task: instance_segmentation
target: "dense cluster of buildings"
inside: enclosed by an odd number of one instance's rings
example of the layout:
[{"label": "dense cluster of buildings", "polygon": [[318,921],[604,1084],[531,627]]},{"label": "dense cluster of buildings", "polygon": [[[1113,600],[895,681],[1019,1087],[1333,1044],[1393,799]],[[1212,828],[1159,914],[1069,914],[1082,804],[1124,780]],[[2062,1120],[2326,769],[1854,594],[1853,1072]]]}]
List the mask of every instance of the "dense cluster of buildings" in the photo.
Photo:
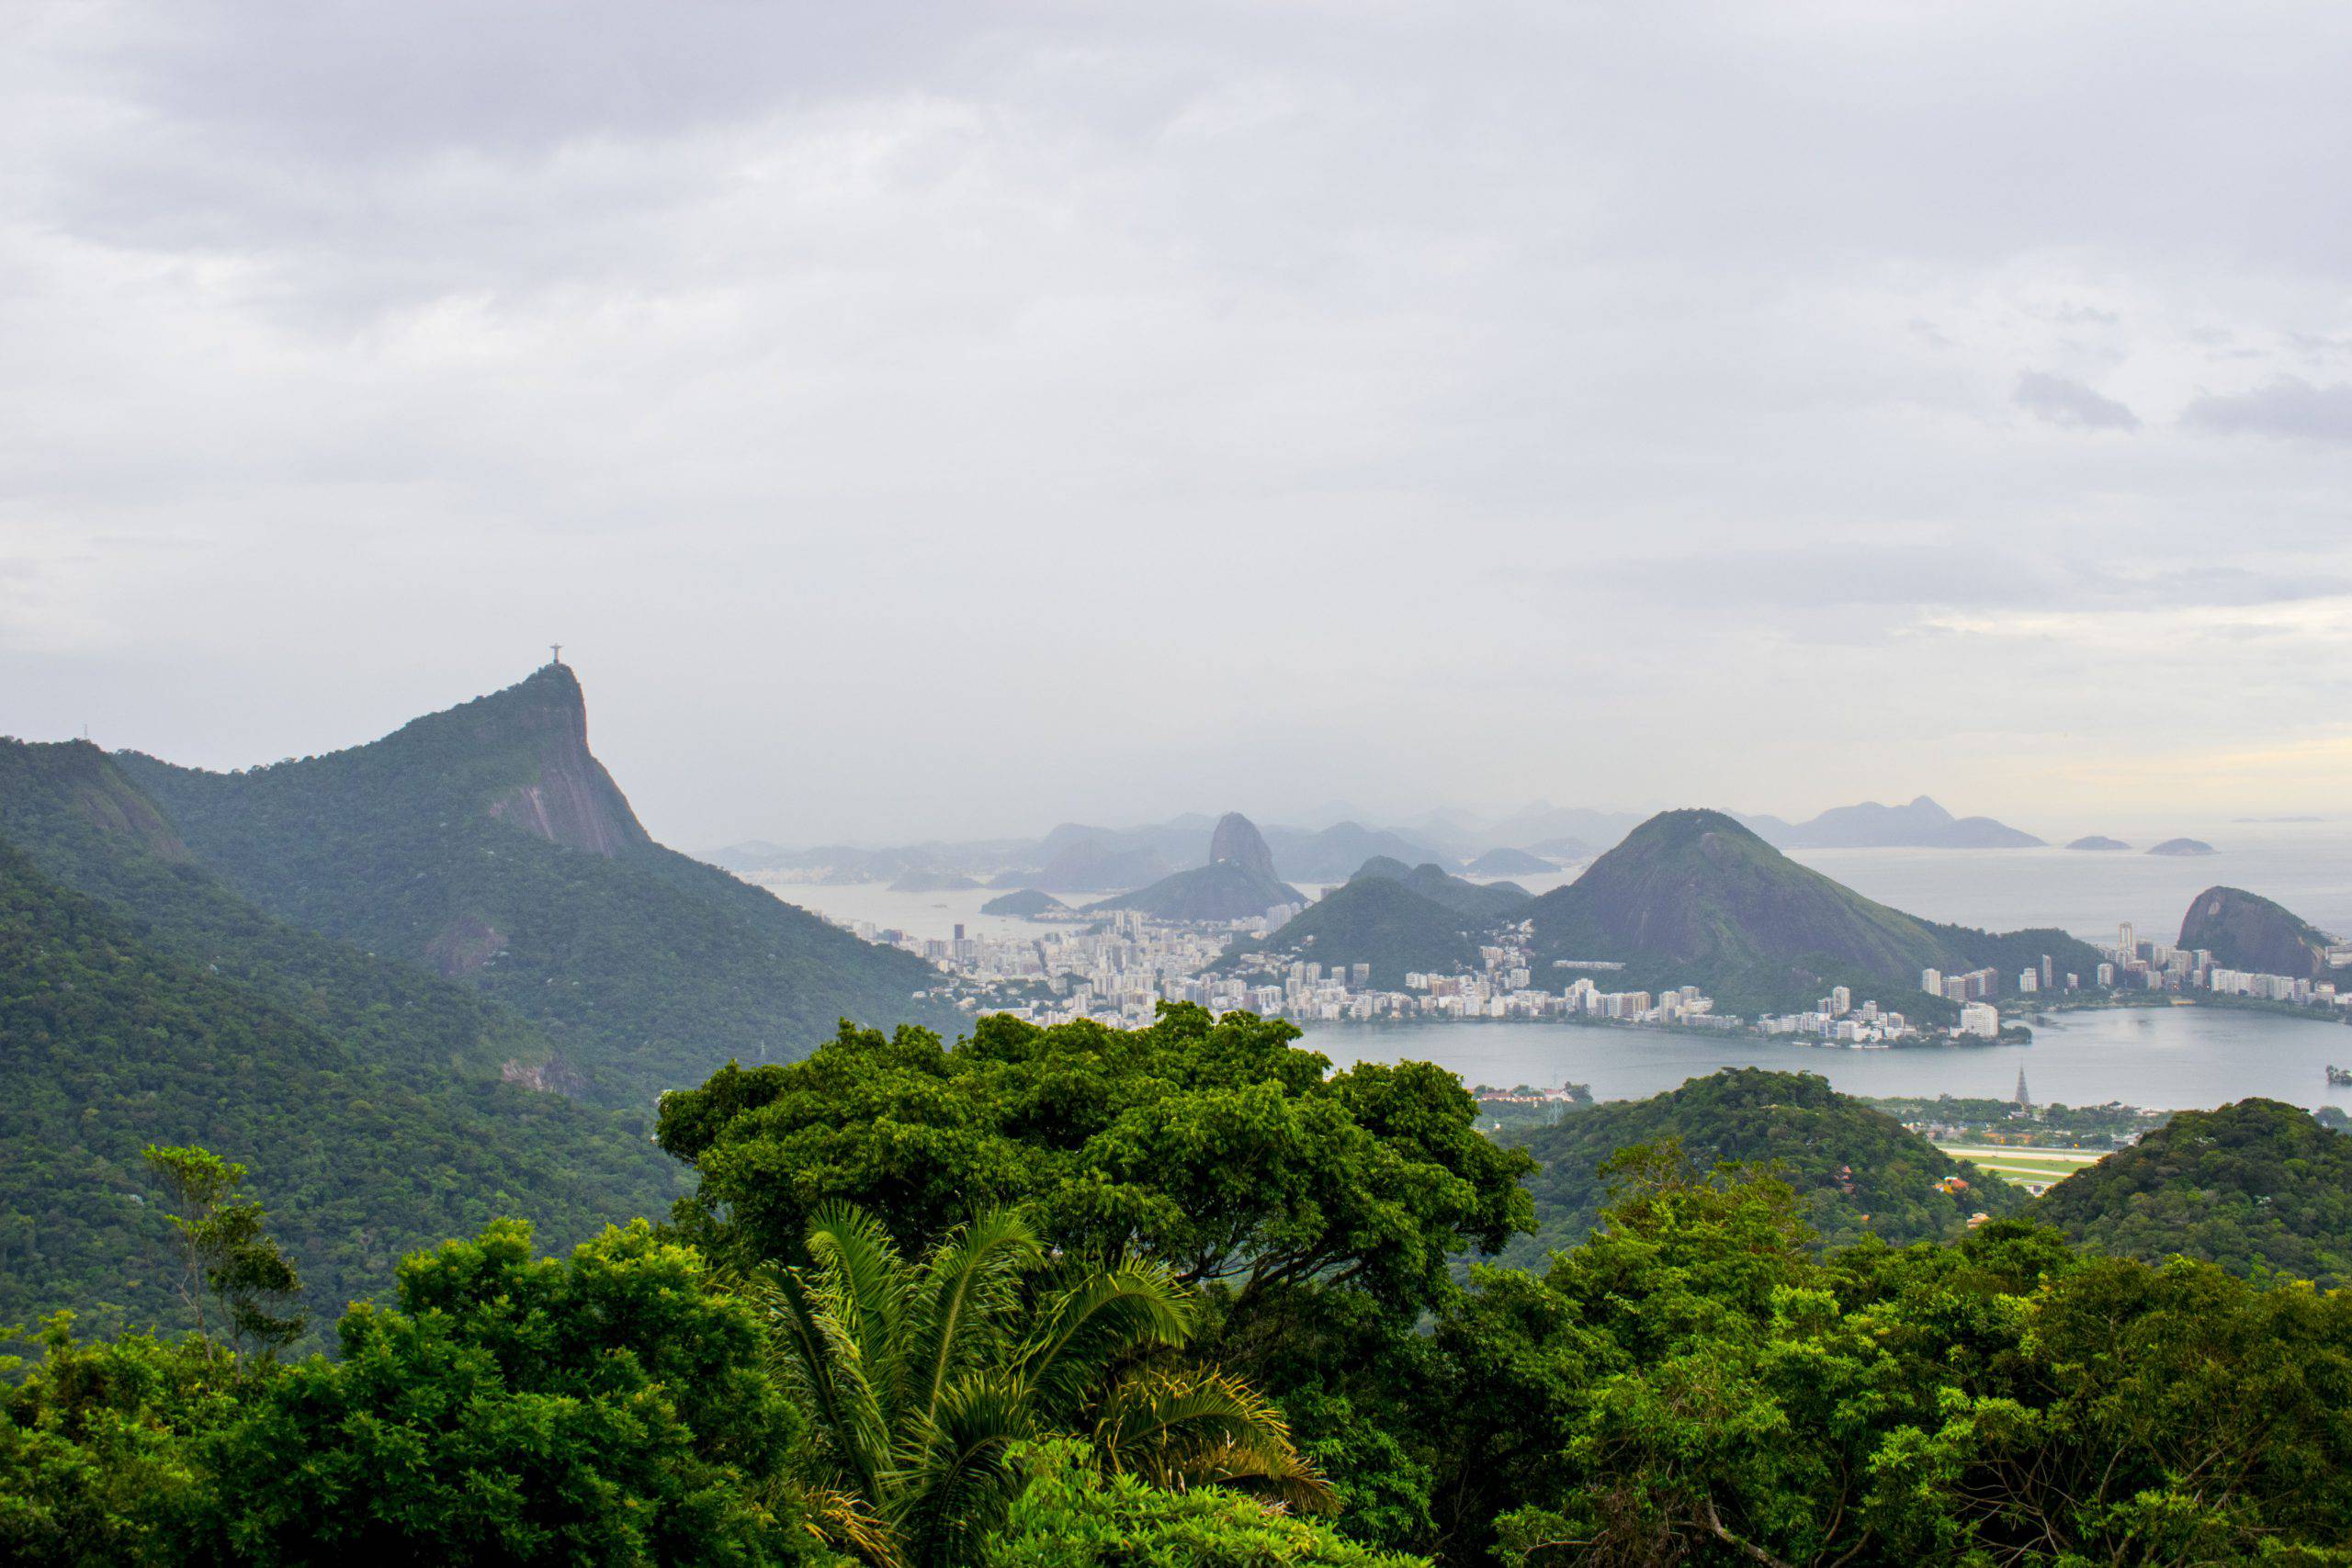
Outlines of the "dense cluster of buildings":
[{"label": "dense cluster of buildings", "polygon": [[[1155,919],[1135,910],[1112,912],[1081,925],[1041,923],[1035,935],[967,935],[959,924],[951,939],[923,939],[870,921],[845,922],[859,937],[917,953],[953,975],[956,998],[968,1010],[1007,1012],[1045,1025],[1087,1018],[1120,1028],[1149,1023],[1160,1000],[1196,1003],[1216,1012],[1239,1009],[1300,1021],[1419,1019],[1583,1019],[1704,1028],[1738,1028],[1742,1020],[1714,1014],[1713,999],[1690,985],[1664,992],[1609,990],[1582,975],[1560,991],[1536,987],[1527,951],[1513,941],[1479,948],[1479,968],[1466,974],[1408,973],[1401,989],[1374,987],[1370,964],[1331,964],[1273,954],[1253,954],[1223,968],[1229,937],[1278,927],[1297,911],[1279,907],[1232,930]],[[1623,965],[1592,964],[1596,972]]]},{"label": "dense cluster of buildings", "polygon": [[[2340,991],[2335,984],[2311,977],[2236,970],[2217,964],[2211,950],[2184,948],[2159,941],[2138,941],[2131,922],[2122,922],[2115,947],[2101,949],[2105,961],[2098,967],[2099,984],[2122,988],[2183,993],[2198,992],[2317,1007],[2352,1007],[2352,992]],[[2352,951],[2343,951],[2342,956],[2352,961]],[[2339,954],[2332,949],[2331,963]]]},{"label": "dense cluster of buildings", "polygon": [[1757,1025],[1764,1033],[1801,1035],[1824,1044],[1850,1049],[1885,1048],[1900,1041],[1917,1037],[1918,1032],[1903,1014],[1883,1008],[1874,999],[1855,1005],[1849,987],[1839,986],[1819,1000],[1812,1010],[1760,1017]]},{"label": "dense cluster of buildings", "polygon": [[[1559,1019],[1729,1030],[1747,1027],[1692,985],[1659,992],[1604,988],[1615,963],[1598,961],[1566,966],[1586,971],[1559,990],[1536,986],[1528,951],[1511,932],[1479,950],[1479,967],[1463,974],[1407,973],[1401,988],[1375,988],[1369,964],[1330,964],[1263,953],[1227,962],[1229,939],[1279,929],[1299,911],[1280,905],[1231,929],[1156,919],[1134,910],[1037,925],[1035,933],[967,935],[960,924],[949,939],[919,938],[867,921],[844,922],[861,937],[916,953],[954,976],[950,993],[969,1010],[1004,1011],[1048,1025],[1084,1018],[1124,1028],[1148,1023],[1161,1001],[1193,1002],[1217,1012],[1238,1008],[1300,1021],[1453,1019]],[[2352,1007],[2352,992],[2304,976],[2248,973],[2219,965],[2211,952],[2138,939],[2127,921],[2088,980],[2091,987],[2212,994],[2315,1006]],[[1991,966],[1958,974],[1924,969],[1919,989],[1958,1006],[1958,1023],[1940,1032],[1956,1039],[2000,1037],[2000,998],[2037,998],[2085,990],[2085,976],[2058,970],[2045,955],[2012,977]],[[1835,1048],[1876,1049],[1919,1039],[1928,1032],[1899,1012],[1838,987],[1809,1010],[1760,1017],[1754,1028]]]}]

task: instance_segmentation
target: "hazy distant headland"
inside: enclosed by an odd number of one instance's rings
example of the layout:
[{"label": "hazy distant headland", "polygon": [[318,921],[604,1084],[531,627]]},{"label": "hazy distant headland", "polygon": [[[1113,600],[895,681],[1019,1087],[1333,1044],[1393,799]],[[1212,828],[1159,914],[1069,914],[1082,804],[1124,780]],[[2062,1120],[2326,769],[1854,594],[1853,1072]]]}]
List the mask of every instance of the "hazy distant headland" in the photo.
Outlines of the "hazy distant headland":
[{"label": "hazy distant headland", "polygon": [[[1007,890],[1031,888],[1057,895],[1127,893],[1211,863],[1205,849],[1216,819],[1207,813],[1187,813],[1160,822],[1120,828],[1066,822],[1040,838],[919,842],[878,847],[833,844],[789,848],[766,840],[744,840],[708,852],[711,862],[741,874],[787,874],[808,882],[899,884],[911,892],[955,886],[960,877]],[[1436,814],[1381,827],[1346,819],[1317,828],[1262,825],[1273,876],[1292,884],[1329,885],[1345,882],[1375,856],[1475,877],[1539,875],[1573,869],[1618,844],[1650,814],[1555,806],[1542,802],[1484,824]],[[1727,813],[1768,844],[1783,851],[1900,848],[1994,850],[2041,847],[2046,840],[1985,816],[1956,817],[1928,795],[1896,807],[1867,802],[1830,809],[1798,823],[1766,814]]]}]

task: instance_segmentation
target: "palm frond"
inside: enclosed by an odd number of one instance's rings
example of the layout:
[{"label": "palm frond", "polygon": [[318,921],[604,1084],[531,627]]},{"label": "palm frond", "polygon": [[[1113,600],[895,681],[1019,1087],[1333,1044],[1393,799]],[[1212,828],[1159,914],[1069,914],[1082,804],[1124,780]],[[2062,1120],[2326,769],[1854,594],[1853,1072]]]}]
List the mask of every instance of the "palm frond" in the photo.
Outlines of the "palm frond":
[{"label": "palm frond", "polygon": [[1122,1259],[1108,1268],[1088,1268],[1074,1283],[1054,1293],[1040,1303],[1037,1325],[1023,1347],[1015,1364],[1035,1390],[1041,1409],[1055,1418],[1069,1418],[1125,1357],[1145,1349],[1179,1347],[1190,1341],[1197,1322],[1194,1297],[1166,1266],[1154,1261]]},{"label": "palm frond", "polygon": [[878,1500],[891,1466],[892,1427],[851,1338],[797,1269],[788,1269],[757,1285],[754,1295],[767,1309],[779,1371],[813,1417],[820,1434],[848,1483],[871,1501]]},{"label": "palm frond", "polygon": [[907,1469],[899,1475],[900,1503],[895,1522],[921,1568],[976,1562],[978,1540],[1001,1522],[1023,1479],[1012,1456],[1016,1445],[1035,1435],[1025,1389],[1014,1379],[1001,1373],[965,1379],[944,1391],[932,1417],[922,1420]]},{"label": "palm frond", "polygon": [[802,1488],[797,1494],[811,1532],[824,1544],[851,1553],[873,1568],[907,1568],[897,1530],[873,1511],[867,1499],[851,1492],[828,1488]]},{"label": "palm frond", "polygon": [[906,1342],[914,1270],[904,1261],[882,1224],[854,1205],[836,1201],[818,1208],[806,1238],[810,1259],[809,1288],[840,1352],[862,1367],[885,1425],[895,1426],[908,1404]]},{"label": "palm frond", "polygon": [[1120,1381],[1102,1402],[1091,1437],[1106,1469],[1132,1472],[1156,1485],[1227,1484],[1269,1494],[1300,1508],[1321,1512],[1337,1507],[1329,1484],[1296,1450],[1280,1412],[1248,1385],[1217,1371],[1197,1369],[1136,1373]]},{"label": "palm frond", "polygon": [[997,1359],[1004,1347],[1008,1322],[1020,1305],[1022,1276],[1044,1259],[1044,1247],[1024,1217],[1013,1209],[986,1210],[930,1250],[919,1270],[908,1318],[910,1409],[929,1416],[956,1380]]}]

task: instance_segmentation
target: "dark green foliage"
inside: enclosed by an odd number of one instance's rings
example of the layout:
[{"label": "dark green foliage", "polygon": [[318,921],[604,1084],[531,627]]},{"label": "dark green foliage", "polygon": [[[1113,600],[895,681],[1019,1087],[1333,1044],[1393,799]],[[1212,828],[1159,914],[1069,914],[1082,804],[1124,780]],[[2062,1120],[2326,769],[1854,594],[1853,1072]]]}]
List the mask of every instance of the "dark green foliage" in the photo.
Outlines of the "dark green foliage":
[{"label": "dark green foliage", "polygon": [[[1502,1254],[1504,1262],[1539,1269],[1549,1251],[1580,1245],[1600,1220],[1609,1200],[1606,1163],[1623,1147],[1672,1141],[1702,1169],[1724,1161],[1767,1165],[1796,1192],[1801,1214],[1824,1245],[1845,1245],[1871,1235],[1894,1243],[1956,1238],[1973,1213],[2010,1213],[2025,1206],[2024,1193],[1998,1178],[1951,1158],[1885,1114],[1835,1091],[1817,1075],[1737,1068],[1690,1080],[1677,1089],[1642,1100],[1614,1101],[1571,1110],[1553,1125],[1510,1129],[1503,1136],[1533,1156],[1543,1168],[1529,1181],[1538,1224],[1534,1235],[1515,1238]],[[1940,1191],[1937,1184],[1954,1176],[1969,1183],[1962,1193]]]},{"label": "dark green foliage", "polygon": [[2277,1100],[2249,1099],[2211,1111],[2182,1111],[2142,1140],[2052,1186],[2036,1206],[2039,1215],[2098,1250],[2153,1260],[2177,1254],[2218,1263],[2236,1274],[2267,1268],[2334,1286],[2352,1285],[2352,1137],[2323,1127],[2307,1112]]},{"label": "dark green foliage", "polygon": [[1816,1261],[1784,1184],[1730,1171],[1700,1176],[1659,1151],[1635,1151],[1619,1165],[1624,1187],[1603,1231],[1538,1278],[1490,1269],[1437,1325],[1442,1397],[1425,1417],[1437,1450],[1454,1457],[1439,1489],[1445,1561],[1477,1562],[1491,1543],[1507,1563],[2143,1562],[2331,1562],[2352,1525],[2352,1296],[2256,1288],[2209,1267],[2082,1259],[2052,1233],[1997,1221],[1952,1246],[1891,1250],[1874,1242]]},{"label": "dark green foliage", "polygon": [[1925,922],[1867,898],[1787,857],[1719,811],[1679,810],[1653,817],[1571,885],[1544,895],[1530,907],[1539,968],[1555,959],[1619,960],[1627,965],[1615,983],[1629,989],[1698,984],[1727,1012],[1745,1014],[1809,1004],[1837,984],[1917,1018],[1941,1019],[1951,1009],[1917,990],[1921,970],[1999,966],[2008,979],[2049,953],[2061,971],[2091,974],[2098,955],[2084,943],[2057,932],[1990,933]]},{"label": "dark green foliage", "polygon": [[540,1062],[548,1047],[522,1018],[462,987],[270,917],[198,864],[159,807],[130,784],[107,756],[85,741],[39,746],[0,739],[0,833],[52,880],[105,903],[126,920],[146,945],[252,991],[390,1070],[421,1079],[438,1079],[453,1066],[494,1077],[505,1061]]},{"label": "dark green foliage", "polygon": [[[232,1384],[213,1345],[195,1339],[175,1345],[143,1334],[92,1343],[76,1338],[70,1311],[46,1319],[36,1340],[38,1363],[20,1378],[0,1377],[0,1562],[91,1568],[187,1561],[182,1536],[208,1490],[187,1438],[216,1427],[235,1408]],[[15,1358],[0,1358],[0,1375],[24,1372]]]},{"label": "dark green foliage", "polygon": [[982,914],[1031,918],[1055,911],[1068,911],[1069,906],[1050,894],[1033,888],[1023,888],[989,900],[980,907]]},{"label": "dark green foliage", "polygon": [[942,982],[938,972],[909,954],[871,945],[725,873],[654,844],[585,745],[584,701],[569,670],[550,665],[513,688],[413,723],[374,744],[232,774],[207,773],[130,754],[116,759],[126,775],[161,805],[196,855],[268,912],[389,957],[458,977],[528,1019],[598,1100],[641,1106],[662,1089],[697,1080],[728,1057],[760,1060],[794,1055],[844,1017],[933,1018],[912,996]]},{"label": "dark green foliage", "polygon": [[1371,983],[1375,988],[1402,989],[1408,972],[1454,974],[1476,968],[1479,955],[1472,935],[1480,924],[1426,898],[1397,880],[1372,877],[1349,883],[1310,906],[1260,943],[1238,943],[1224,962],[1229,971],[1252,953],[1271,953],[1288,960],[1316,960],[1329,968],[1365,963],[1371,965]]},{"label": "dark green foliage", "polygon": [[[2159,1266],[2077,1246],[2057,1230],[2000,1217],[1951,1239],[1889,1247],[1881,1232],[1942,1237],[1967,1202],[1905,1213],[1951,1166],[1887,1120],[1804,1076],[1735,1071],[1649,1101],[1578,1110],[1531,1137],[1609,1196],[1540,1272],[1478,1264],[1456,1285],[1449,1253],[1495,1247],[1528,1222],[1527,1161],[1473,1132],[1475,1106],[1452,1077],[1425,1064],[1330,1075],[1293,1030],[1169,1009],[1155,1028],[982,1022],[970,1041],[848,1030],[802,1064],[741,1070],[666,1099],[662,1137],[697,1164],[695,1200],[680,1206],[684,1238],[640,1224],[604,1233],[563,1262],[533,1258],[528,1229],[508,1222],[399,1269],[399,1303],[344,1314],[336,1359],[237,1367],[204,1342],[78,1342],[62,1318],[31,1368],[0,1366],[0,1559],[63,1563],[821,1562],[819,1533],[871,1564],[2343,1564],[2352,1538],[2352,1299],[2252,1265],[2328,1263],[2346,1141],[2288,1107],[2189,1113],[2100,1169],[2125,1172],[2087,1222],[2094,1242],[2165,1224],[2253,1275],[2178,1258]],[[171,991],[213,1020],[244,990],[175,970]],[[1340,1506],[1329,1524],[1288,1517],[1234,1493],[1248,1485]]]},{"label": "dark green foliage", "polygon": [[834,1544],[895,1568],[953,1568],[972,1562],[1025,1484],[1019,1448],[1055,1435],[1084,1436],[1098,1467],[1166,1484],[1242,1485],[1319,1512],[1333,1506],[1329,1488],[1297,1455],[1281,1417],[1253,1391],[1221,1371],[1170,1361],[1199,1332],[1198,1295],[1175,1280],[1166,1263],[1132,1258],[1054,1258],[1017,1210],[989,1210],[945,1235],[915,1262],[901,1255],[879,1223],[850,1204],[823,1209],[805,1239],[811,1265],[777,1270],[770,1296],[786,1383],[801,1394],[819,1438],[810,1459],[815,1521]]},{"label": "dark green foliage", "polygon": [[1524,1156],[1492,1145],[1474,1130],[1475,1106],[1455,1077],[1428,1064],[1363,1064],[1326,1079],[1327,1058],[1292,1045],[1298,1031],[1283,1021],[1167,1005],[1155,1026],[1129,1032],[1081,1021],[1046,1029],[994,1015],[952,1048],[910,1027],[892,1036],[848,1028],[801,1064],[721,1071],[701,1089],[664,1097],[657,1135],[665,1150],[695,1165],[699,1189],[678,1213],[684,1233],[728,1259],[797,1261],[810,1217],[825,1201],[844,1198],[883,1219],[904,1246],[944,1232],[980,1205],[1031,1201],[1044,1232],[1058,1244],[1108,1253],[1134,1245],[1172,1263],[1185,1280],[1227,1284],[1246,1307],[1315,1278],[1363,1290],[1408,1314],[1443,1286],[1447,1253],[1469,1244],[1493,1248],[1525,1221]]},{"label": "dark green foliage", "polygon": [[258,982],[231,976],[263,969],[266,946],[220,945],[220,972],[157,948],[131,920],[42,876],[18,852],[0,844],[0,1323],[62,1305],[121,1307],[137,1323],[191,1324],[172,1282],[170,1232],[141,1156],[148,1145],[203,1145],[255,1165],[253,1190],[308,1287],[303,1302],[315,1318],[384,1288],[401,1252],[507,1213],[531,1215],[565,1241],[588,1235],[609,1217],[658,1210],[676,1190],[668,1164],[615,1116],[553,1097],[427,1066],[444,1036],[432,1006],[407,1014],[387,1007],[359,1038],[384,1052],[377,1059],[327,1031],[349,1005],[333,991],[296,1011],[301,982],[271,970]]},{"label": "dark green foliage", "polygon": [[266,1563],[318,1561],[632,1563],[749,1563],[800,1560],[808,1543],[796,1518],[764,1501],[800,1427],[791,1404],[764,1374],[757,1314],[749,1304],[711,1290],[695,1254],[657,1240],[642,1222],[581,1246],[566,1262],[533,1257],[528,1226],[506,1221],[401,1266],[398,1311],[356,1306],[338,1326],[339,1357],[287,1368],[199,1448],[210,1495],[192,1533],[198,1556]]}]

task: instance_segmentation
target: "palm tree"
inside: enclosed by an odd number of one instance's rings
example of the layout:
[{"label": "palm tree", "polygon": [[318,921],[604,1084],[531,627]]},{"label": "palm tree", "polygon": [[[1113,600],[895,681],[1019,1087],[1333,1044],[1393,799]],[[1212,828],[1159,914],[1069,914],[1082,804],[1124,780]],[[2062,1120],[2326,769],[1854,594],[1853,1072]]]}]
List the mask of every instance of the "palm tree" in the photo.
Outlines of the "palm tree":
[{"label": "palm tree", "polygon": [[998,1523],[1023,1482],[1015,1450],[1023,1440],[1062,1433],[1088,1438],[1105,1470],[1132,1472],[1159,1485],[1225,1483],[1261,1490],[1303,1507],[1330,1507],[1329,1489],[1296,1452],[1279,1414],[1245,1384],[1211,1369],[1156,1365],[1189,1341],[1198,1325],[1193,1296],[1160,1263],[1127,1258],[1085,1264],[1051,1256],[1019,1212],[989,1210],[933,1245],[919,1263],[903,1258],[880,1224],[851,1204],[819,1210],[807,1238],[810,1266],[778,1272],[766,1288],[782,1372],[811,1415],[825,1472],[808,1495],[816,1519],[834,1544],[881,1568],[923,1568],[974,1561],[978,1540]]}]

